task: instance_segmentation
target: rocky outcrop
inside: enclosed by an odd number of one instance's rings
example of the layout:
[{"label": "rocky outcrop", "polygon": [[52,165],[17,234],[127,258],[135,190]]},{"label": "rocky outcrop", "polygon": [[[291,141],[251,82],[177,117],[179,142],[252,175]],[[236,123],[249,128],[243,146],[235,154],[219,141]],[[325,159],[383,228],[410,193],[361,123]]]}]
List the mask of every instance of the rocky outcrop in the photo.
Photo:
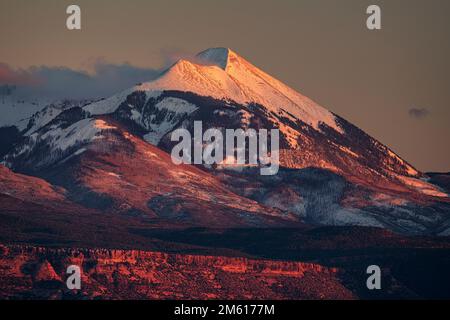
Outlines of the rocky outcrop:
[{"label": "rocky outcrop", "polygon": [[[27,246],[0,246],[0,296],[4,299],[14,298],[89,299],[99,298],[104,299],[317,299],[325,298],[344,299],[354,298],[353,294],[340,283],[339,270],[311,263],[265,260],[257,260],[239,257],[209,256],[178,254],[132,250],[78,249],[61,248],[57,249]],[[68,276],[66,270],[69,265],[78,265],[82,271],[81,290],[69,290],[65,282]]]}]

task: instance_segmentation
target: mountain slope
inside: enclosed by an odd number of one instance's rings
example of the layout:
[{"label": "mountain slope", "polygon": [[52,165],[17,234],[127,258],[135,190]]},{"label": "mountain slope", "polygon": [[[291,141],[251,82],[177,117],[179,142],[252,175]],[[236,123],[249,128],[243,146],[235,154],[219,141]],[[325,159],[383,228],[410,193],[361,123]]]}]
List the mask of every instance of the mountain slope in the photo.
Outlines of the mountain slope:
[{"label": "mountain slope", "polygon": [[200,226],[253,226],[282,225],[295,220],[293,216],[262,206],[255,201],[233,194],[212,175],[195,167],[186,165],[177,166],[172,163],[169,155],[123,129],[122,125],[110,117],[89,117],[79,108],[73,108],[62,113],[47,125],[26,138],[26,143],[5,159],[8,165],[19,171],[42,177],[55,185],[63,187],[71,200],[85,207],[131,215],[145,216],[160,221],[188,224]]}]

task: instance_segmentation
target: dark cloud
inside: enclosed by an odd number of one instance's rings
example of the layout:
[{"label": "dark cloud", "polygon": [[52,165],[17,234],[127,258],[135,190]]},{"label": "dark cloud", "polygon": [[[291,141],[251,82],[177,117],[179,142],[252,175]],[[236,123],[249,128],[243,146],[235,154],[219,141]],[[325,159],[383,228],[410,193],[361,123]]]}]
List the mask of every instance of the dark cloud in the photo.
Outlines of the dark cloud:
[{"label": "dark cloud", "polygon": [[410,116],[414,118],[419,119],[427,117],[430,113],[430,111],[426,108],[412,108],[408,110],[409,117]]},{"label": "dark cloud", "polygon": [[154,79],[160,74],[161,70],[149,68],[141,68],[133,66],[127,63],[116,65],[98,59],[93,66],[93,72],[89,73],[64,67],[51,67],[43,66],[26,68],[26,70],[20,69],[14,69],[5,63],[0,63],[0,85],[17,85],[17,93],[24,97],[42,97],[58,99],[68,98],[72,99],[87,98],[97,98],[106,97],[136,84]]},{"label": "dark cloud", "polygon": [[114,64],[108,62],[102,58],[89,59],[85,65],[91,72],[63,67],[33,66],[25,69],[15,69],[5,63],[0,63],[0,87],[11,86],[15,86],[15,94],[25,99],[30,98],[37,98],[44,97],[48,99],[89,99],[104,98],[142,82],[150,81],[156,78],[165,69],[180,59],[195,60],[195,56],[185,50],[174,47],[165,47],[159,51],[163,61],[163,68],[143,68],[134,66],[128,63]]}]

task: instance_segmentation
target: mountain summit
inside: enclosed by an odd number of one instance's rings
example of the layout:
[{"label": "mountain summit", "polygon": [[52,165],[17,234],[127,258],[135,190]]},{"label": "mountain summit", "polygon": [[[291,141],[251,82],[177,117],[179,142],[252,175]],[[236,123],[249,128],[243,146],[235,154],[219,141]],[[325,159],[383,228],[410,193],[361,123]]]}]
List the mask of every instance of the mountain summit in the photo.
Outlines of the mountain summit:
[{"label": "mountain summit", "polygon": [[224,70],[225,70],[233,63],[238,61],[240,57],[232,50],[228,48],[219,47],[217,48],[211,48],[201,52],[195,56],[199,62],[203,63],[206,65],[215,65],[219,67]]}]

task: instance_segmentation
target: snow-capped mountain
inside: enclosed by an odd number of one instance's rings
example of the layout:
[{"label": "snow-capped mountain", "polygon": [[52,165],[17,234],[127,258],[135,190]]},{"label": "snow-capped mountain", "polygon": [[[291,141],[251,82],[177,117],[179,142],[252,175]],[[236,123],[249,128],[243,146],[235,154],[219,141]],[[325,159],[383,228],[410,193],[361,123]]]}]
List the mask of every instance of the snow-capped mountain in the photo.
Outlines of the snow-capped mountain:
[{"label": "snow-capped mountain", "polygon": [[[115,206],[143,212],[164,211],[167,218],[175,218],[166,213],[173,210],[183,216],[190,216],[196,224],[209,225],[192,208],[205,208],[218,201],[215,196],[185,190],[179,193],[174,191],[190,183],[167,178],[179,171],[174,167],[164,169],[161,161],[147,162],[143,159],[138,171],[166,172],[166,188],[149,193],[148,188],[159,189],[156,184],[140,184],[134,177],[133,168],[128,166],[147,154],[171,150],[170,134],[174,129],[182,127],[192,131],[194,121],[201,120],[204,128],[253,128],[280,128],[280,174],[266,178],[255,175],[251,168],[240,172],[202,168],[202,176],[182,175],[196,179],[213,179],[217,185],[217,194],[230,192],[244,203],[250,200],[248,208],[231,209],[225,205],[223,211],[230,210],[248,218],[249,207],[256,206],[263,216],[272,216],[288,221],[297,220],[316,224],[357,225],[368,225],[388,228],[399,232],[445,234],[450,225],[450,207],[447,193],[427,181],[425,176],[387,147],[344,119],[320,106],[259,69],[230,49],[214,48],[201,52],[193,61],[179,60],[154,80],[125,90],[107,99],[68,109],[45,109],[34,115],[11,150],[4,156],[3,163],[14,170],[43,177],[87,197],[91,197],[93,193],[112,198]],[[121,177],[123,182],[115,185],[116,189],[104,188],[113,177]],[[130,187],[138,200],[130,202],[127,191]],[[106,163],[115,164],[107,170],[97,170]],[[93,202],[78,197],[77,202]],[[66,179],[57,178],[63,173]],[[164,210],[158,207],[164,202]],[[78,181],[75,186],[70,180]]]},{"label": "snow-capped mountain", "polygon": [[[217,48],[204,51],[197,55],[196,63],[181,59],[163,73],[159,78],[151,82],[145,83],[125,92],[129,94],[133,91],[147,92],[147,98],[156,96],[163,91],[169,91],[191,92],[201,96],[210,97],[244,105],[255,103],[265,106],[271,111],[278,113],[287,113],[318,129],[321,122],[325,123],[340,132],[340,129],[333,114],[257,68],[229,49],[223,48]],[[124,94],[120,94],[118,99],[114,97],[108,100],[106,109],[104,103],[90,105],[84,108],[94,114],[101,114],[113,112],[119,105],[114,103],[115,98],[120,104]]]},{"label": "snow-capped mountain", "polygon": [[388,148],[345,120],[313,102],[259,69],[229,49],[215,48],[201,52],[194,61],[180,60],[167,70],[156,80],[136,86],[108,99],[85,106],[84,110],[93,115],[114,114],[123,119],[130,119],[145,132],[144,139],[153,144],[158,145],[167,133],[180,126],[189,127],[193,120],[201,120],[208,123],[212,127],[226,128],[231,127],[271,127],[279,128],[282,134],[282,150],[281,165],[291,168],[320,167],[353,176],[362,176],[364,181],[368,175],[376,179],[382,179],[388,176],[397,180],[396,176],[420,177],[422,174]]}]

